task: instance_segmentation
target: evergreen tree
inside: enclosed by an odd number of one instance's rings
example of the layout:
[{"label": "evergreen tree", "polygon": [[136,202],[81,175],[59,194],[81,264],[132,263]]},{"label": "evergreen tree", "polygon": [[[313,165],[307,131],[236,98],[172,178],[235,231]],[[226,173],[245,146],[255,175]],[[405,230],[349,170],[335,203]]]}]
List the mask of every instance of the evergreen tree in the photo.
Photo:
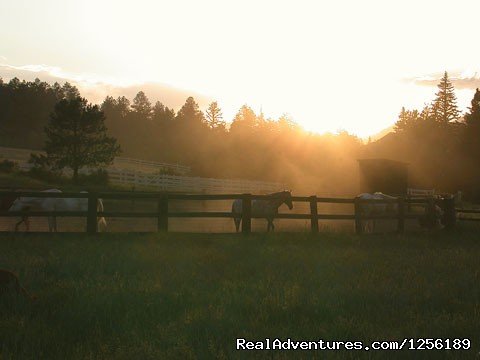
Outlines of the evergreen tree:
[{"label": "evergreen tree", "polygon": [[226,126],[225,120],[224,122],[223,119],[223,115],[221,110],[216,101],[211,103],[206,111],[206,121],[208,126],[212,129],[214,129],[225,130]]},{"label": "evergreen tree", "polygon": [[457,106],[455,93],[454,92],[454,88],[450,80],[449,80],[447,72],[445,72],[443,77],[438,85],[439,90],[436,94],[436,98],[432,105],[432,109],[434,112],[434,118],[439,122],[443,124],[447,124],[453,121],[457,121],[460,114]]},{"label": "evergreen tree", "polygon": [[111,163],[116,155],[120,152],[120,148],[115,139],[107,136],[107,130],[104,124],[105,117],[104,114],[97,105],[88,104],[86,99],[78,97],[74,99],[63,99],[56,104],[54,112],[51,114],[49,123],[45,130],[47,137],[45,148],[47,155],[48,161],[57,169],[69,168],[73,170],[73,180],[77,181],[79,169],[86,166],[92,166],[107,165]]},{"label": "evergreen tree", "polygon": [[277,120],[278,128],[282,131],[300,131],[301,129],[300,125],[295,122],[288,114],[284,114]]},{"label": "evergreen tree", "polygon": [[117,106],[117,110],[120,114],[123,117],[127,117],[131,110],[129,109],[131,108],[130,101],[124,96],[119,96],[116,101]]},{"label": "evergreen tree", "polygon": [[[469,160],[468,173],[469,177],[465,188],[473,200],[477,202],[480,200],[480,192],[478,184],[480,183],[480,90],[477,88],[468,111],[464,116],[465,121],[462,133],[462,145],[464,151],[463,154]],[[462,164],[466,164],[464,160]]]},{"label": "evergreen tree", "polygon": [[174,110],[169,108],[165,106],[159,101],[157,101],[154,106],[152,110],[152,119],[155,123],[160,124],[167,124],[171,123],[174,119],[175,118],[175,114]]},{"label": "evergreen tree", "polygon": [[248,132],[252,130],[257,127],[258,123],[257,117],[254,111],[247,105],[243,105],[239,110],[235,116],[230,127],[230,132],[235,132],[239,131],[243,132],[246,131]]},{"label": "evergreen tree", "polygon": [[463,137],[464,146],[468,156],[472,158],[480,159],[480,94],[480,90],[477,88],[473,98],[471,102],[471,107],[469,107],[469,112],[465,114],[464,118],[465,122]]},{"label": "evergreen tree", "polygon": [[152,109],[151,104],[148,98],[143,91],[139,91],[133,100],[133,104],[131,106],[134,111],[138,116],[142,118],[149,119],[151,118]]},{"label": "evergreen tree", "polygon": [[469,112],[464,115],[465,125],[466,123],[467,127],[471,127],[480,126],[480,90],[477,88],[473,98],[471,102],[471,107],[469,107]]},{"label": "evergreen tree", "polygon": [[[421,116],[417,110],[407,110],[403,106],[395,124],[394,130],[398,133],[413,130],[418,126],[421,120]],[[423,109],[427,112],[428,110]]]},{"label": "evergreen tree", "polygon": [[178,112],[176,118],[180,122],[184,124],[196,126],[200,125],[204,123],[205,119],[203,112],[199,110],[199,106],[195,101],[193,97],[188,97],[185,103],[182,107]]},{"label": "evergreen tree", "polygon": [[76,87],[72,85],[68,82],[66,82],[61,89],[63,97],[69,100],[72,100],[81,96],[79,91]]}]

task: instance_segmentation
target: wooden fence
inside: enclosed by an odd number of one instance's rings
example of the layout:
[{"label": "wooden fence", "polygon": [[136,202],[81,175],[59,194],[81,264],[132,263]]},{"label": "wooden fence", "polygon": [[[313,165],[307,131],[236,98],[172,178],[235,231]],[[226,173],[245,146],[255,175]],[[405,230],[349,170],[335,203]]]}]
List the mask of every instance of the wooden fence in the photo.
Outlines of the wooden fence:
[{"label": "wooden fence", "polygon": [[[64,211],[42,212],[35,211],[19,212],[0,211],[0,216],[34,216],[87,217],[86,232],[92,234],[97,232],[97,217],[103,216],[108,217],[142,218],[144,217],[157,218],[157,231],[168,231],[168,218],[233,218],[232,212],[169,212],[169,203],[176,200],[199,200],[203,201],[228,200],[242,199],[242,233],[251,233],[251,218],[262,218],[252,215],[252,200],[269,198],[265,195],[239,194],[212,194],[208,195],[129,192],[80,193],[12,192],[1,191],[0,198],[11,197],[62,198],[88,198],[88,211]],[[326,198],[314,196],[305,197],[299,196],[293,196],[292,202],[307,202],[310,206],[310,214],[277,214],[274,218],[287,219],[309,219],[311,224],[311,231],[315,233],[319,231],[319,220],[354,220],[356,233],[362,234],[362,221],[380,219],[396,219],[398,232],[403,233],[405,229],[405,219],[417,219],[424,214],[411,214],[406,211],[406,204],[419,204],[432,208],[438,201],[443,201],[443,207],[445,211],[445,225],[448,230],[455,226],[455,214],[454,199],[450,198],[435,200],[430,198],[420,199],[408,199],[401,198],[395,199],[367,200],[355,198]],[[99,198],[104,199],[126,200],[143,199],[153,200],[157,202],[157,212],[119,212],[109,211],[97,212],[97,202]],[[399,211],[394,215],[363,216],[361,210],[362,204],[373,204],[376,203],[396,203]],[[354,214],[324,214],[318,213],[318,203],[353,204],[355,209]]]},{"label": "wooden fence", "polygon": [[456,208],[455,210],[458,215],[458,220],[461,221],[467,221],[480,222],[480,217],[466,217],[461,215],[469,214],[480,215],[480,209],[468,209]]}]

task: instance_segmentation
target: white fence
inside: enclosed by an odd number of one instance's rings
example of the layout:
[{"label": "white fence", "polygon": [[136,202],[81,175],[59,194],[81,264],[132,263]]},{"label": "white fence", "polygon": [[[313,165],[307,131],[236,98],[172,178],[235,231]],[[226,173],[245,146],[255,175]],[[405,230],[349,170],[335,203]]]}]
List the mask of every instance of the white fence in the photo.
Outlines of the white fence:
[{"label": "white fence", "polygon": [[[265,194],[285,190],[287,185],[281,183],[231,179],[220,179],[182,176],[147,173],[126,169],[119,169],[110,167],[106,169],[111,183],[116,184],[136,186],[147,186],[155,188],[159,191],[217,194],[222,193],[246,193]],[[27,171],[31,169],[34,165],[24,162],[20,162],[18,166],[20,170]],[[79,172],[83,174],[88,174],[90,170],[83,168]],[[71,171],[64,171],[65,174],[71,174]]]},{"label": "white fence", "polygon": [[259,194],[280,191],[286,188],[284,184],[272,182],[267,182],[242,180],[206,178],[153,174],[148,174],[139,172],[109,168],[108,172],[111,183],[147,186],[154,187],[161,191],[197,192],[213,194],[218,193],[254,193]]},{"label": "white fence", "polygon": [[[162,171],[170,171],[179,175],[185,175],[190,173],[191,169],[189,166],[160,162],[124,157],[115,157],[111,167],[145,172],[148,173],[158,173]],[[5,147],[0,147],[0,157],[18,162],[21,167],[26,168],[22,163],[27,163],[30,158],[30,154],[34,153],[37,154],[45,154],[44,152],[39,150],[21,149]]]},{"label": "white fence", "polygon": [[433,197],[435,194],[435,189],[423,189],[407,188],[407,196],[414,197]]},{"label": "white fence", "polygon": [[174,164],[144,160],[124,157],[115,157],[112,167],[116,168],[133,170],[151,173],[154,172],[166,171],[171,171],[179,175],[185,175],[191,172],[191,167],[178,164]]}]

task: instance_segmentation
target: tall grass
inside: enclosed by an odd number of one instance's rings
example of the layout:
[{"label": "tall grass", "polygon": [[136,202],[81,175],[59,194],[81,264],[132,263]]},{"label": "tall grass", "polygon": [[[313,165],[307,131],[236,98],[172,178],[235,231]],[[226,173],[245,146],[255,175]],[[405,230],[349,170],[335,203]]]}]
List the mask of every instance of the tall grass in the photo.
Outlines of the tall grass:
[{"label": "tall grass", "polygon": [[[421,234],[404,237],[377,235],[360,237],[344,234],[322,234],[315,236],[304,234],[257,234],[250,236],[195,234],[105,234],[93,238],[81,235],[0,235],[0,267],[17,271],[23,285],[40,299],[35,304],[10,295],[0,300],[0,359],[159,359],[298,358],[406,358],[465,358],[478,352],[480,335],[480,247],[476,233],[468,231],[436,236]],[[238,336],[249,339],[280,338],[368,341],[375,340],[400,340],[406,337],[446,338],[471,338],[474,350],[470,353],[449,351],[437,352],[292,352],[235,352],[235,340]]]}]

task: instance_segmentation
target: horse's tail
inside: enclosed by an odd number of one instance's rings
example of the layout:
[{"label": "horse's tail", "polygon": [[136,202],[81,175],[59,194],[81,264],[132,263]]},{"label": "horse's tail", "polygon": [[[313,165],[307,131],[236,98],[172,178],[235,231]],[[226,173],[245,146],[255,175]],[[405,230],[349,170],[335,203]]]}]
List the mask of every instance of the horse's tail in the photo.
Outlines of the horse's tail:
[{"label": "horse's tail", "polygon": [[[102,199],[99,198],[97,202],[97,211],[99,212],[103,212],[104,210],[103,202]],[[105,229],[106,229],[107,225],[106,219],[102,216],[100,217],[98,217],[97,220],[98,225],[102,224]]]}]

